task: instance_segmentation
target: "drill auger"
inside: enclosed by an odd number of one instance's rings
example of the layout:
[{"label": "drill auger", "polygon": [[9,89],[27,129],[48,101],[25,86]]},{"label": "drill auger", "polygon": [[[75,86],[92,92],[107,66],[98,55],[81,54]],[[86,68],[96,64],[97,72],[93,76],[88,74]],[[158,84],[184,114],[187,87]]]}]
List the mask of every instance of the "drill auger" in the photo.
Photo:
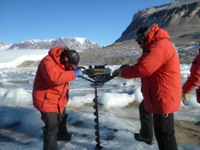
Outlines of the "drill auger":
[{"label": "drill auger", "polygon": [[95,133],[96,137],[95,141],[97,142],[95,149],[96,150],[101,150],[103,148],[100,144],[100,138],[99,125],[99,121],[98,106],[98,101],[97,97],[98,99],[97,90],[97,86],[95,85],[91,85],[94,86],[95,90],[95,98],[93,100],[94,104],[93,108],[95,109],[94,115],[95,117],[94,121],[95,123],[95,129],[96,129]]},{"label": "drill auger", "polygon": [[95,118],[94,120],[95,124],[95,129],[96,129],[95,133],[96,137],[95,141],[97,142],[95,149],[96,150],[101,150],[103,148],[100,144],[100,139],[99,122],[98,105],[98,100],[97,89],[98,87],[102,87],[104,83],[109,81],[119,75],[111,75],[111,69],[109,68],[105,68],[105,65],[101,65],[99,66],[95,66],[94,68],[91,66],[89,66],[89,69],[87,69],[83,70],[83,73],[87,75],[91,78],[94,80],[92,80],[87,78],[83,76],[81,77],[84,79],[88,81],[92,82],[91,87],[93,87],[95,90],[95,98],[93,99],[94,105],[93,107],[95,110],[94,114]]}]

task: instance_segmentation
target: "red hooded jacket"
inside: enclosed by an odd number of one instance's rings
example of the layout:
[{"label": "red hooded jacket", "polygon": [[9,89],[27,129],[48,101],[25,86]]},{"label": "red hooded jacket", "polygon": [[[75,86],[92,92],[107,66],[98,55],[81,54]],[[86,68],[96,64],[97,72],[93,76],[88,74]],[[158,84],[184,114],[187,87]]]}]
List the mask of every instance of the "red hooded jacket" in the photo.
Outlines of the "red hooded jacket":
[{"label": "red hooded jacket", "polygon": [[65,69],[64,65],[60,63],[60,55],[63,51],[63,47],[59,46],[56,46],[49,50],[49,51],[48,55],[43,58],[40,63],[37,70],[34,83],[32,95],[33,99],[33,104],[35,108],[42,112],[51,112],[62,113],[68,101],[68,82],[73,80],[76,78],[75,74],[73,70],[67,71]]},{"label": "red hooded jacket", "polygon": [[190,75],[188,79],[185,83],[182,88],[184,93],[188,93],[187,94],[191,92],[195,87],[200,85],[200,55],[197,55],[194,60],[193,59],[192,65],[190,69]]},{"label": "red hooded jacket", "polygon": [[167,114],[175,112],[180,108],[181,98],[181,83],[180,64],[178,55],[176,50],[174,46],[170,41],[170,37],[166,31],[158,27],[158,25],[154,25],[147,31],[146,35],[147,41],[146,46],[143,50],[143,53],[136,64],[127,68],[122,71],[122,77],[127,78],[141,78],[141,91],[143,95],[144,101],[145,110],[151,113],[158,114]]}]

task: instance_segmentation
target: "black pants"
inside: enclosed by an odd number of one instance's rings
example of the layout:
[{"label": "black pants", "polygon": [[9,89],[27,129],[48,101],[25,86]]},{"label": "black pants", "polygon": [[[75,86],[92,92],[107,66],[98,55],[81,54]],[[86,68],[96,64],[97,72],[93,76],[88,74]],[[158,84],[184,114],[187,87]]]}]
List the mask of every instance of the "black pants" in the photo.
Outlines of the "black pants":
[{"label": "black pants", "polygon": [[41,112],[41,118],[45,124],[45,126],[41,129],[43,129],[43,133],[44,137],[43,142],[43,150],[57,150],[57,137],[58,135],[67,134],[67,129],[66,125],[67,115],[65,111],[65,110],[61,113],[63,114],[59,114],[54,112]]},{"label": "black pants", "polygon": [[144,103],[143,100],[140,104],[139,108],[141,127],[140,134],[144,137],[150,139],[154,138],[153,137],[153,125],[156,139],[158,143],[159,150],[177,150],[177,146],[174,129],[174,117],[173,113],[165,115],[161,114],[152,114],[147,112],[144,107]]}]

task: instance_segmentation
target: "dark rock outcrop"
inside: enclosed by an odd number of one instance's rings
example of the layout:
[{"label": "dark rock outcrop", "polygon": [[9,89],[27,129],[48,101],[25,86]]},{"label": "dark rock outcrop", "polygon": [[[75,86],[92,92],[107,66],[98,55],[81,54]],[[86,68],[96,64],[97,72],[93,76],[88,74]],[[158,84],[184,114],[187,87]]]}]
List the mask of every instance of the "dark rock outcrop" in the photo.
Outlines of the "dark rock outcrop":
[{"label": "dark rock outcrop", "polygon": [[137,31],[141,26],[150,26],[155,23],[156,23],[161,27],[167,30],[169,33],[172,39],[176,45],[184,45],[187,43],[185,42],[190,43],[199,41],[200,35],[200,1],[198,0],[178,0],[159,6],[153,7],[138,11],[133,17],[133,19],[129,26],[126,29],[122,34],[120,38],[115,41],[117,42],[121,42],[127,40],[134,39]]}]

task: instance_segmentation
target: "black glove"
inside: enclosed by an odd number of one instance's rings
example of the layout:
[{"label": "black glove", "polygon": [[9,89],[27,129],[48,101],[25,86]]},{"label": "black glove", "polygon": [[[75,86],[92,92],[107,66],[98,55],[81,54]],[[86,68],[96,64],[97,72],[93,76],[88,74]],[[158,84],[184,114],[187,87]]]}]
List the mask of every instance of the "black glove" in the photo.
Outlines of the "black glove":
[{"label": "black glove", "polygon": [[123,69],[130,67],[128,64],[123,64],[125,65],[121,65],[120,68],[120,69],[124,70]]},{"label": "black glove", "polygon": [[117,76],[121,76],[121,74],[123,70],[124,69],[129,67],[129,65],[127,64],[123,64],[125,65],[121,65],[120,68],[117,69],[113,71],[112,75],[114,76],[119,75]]}]

